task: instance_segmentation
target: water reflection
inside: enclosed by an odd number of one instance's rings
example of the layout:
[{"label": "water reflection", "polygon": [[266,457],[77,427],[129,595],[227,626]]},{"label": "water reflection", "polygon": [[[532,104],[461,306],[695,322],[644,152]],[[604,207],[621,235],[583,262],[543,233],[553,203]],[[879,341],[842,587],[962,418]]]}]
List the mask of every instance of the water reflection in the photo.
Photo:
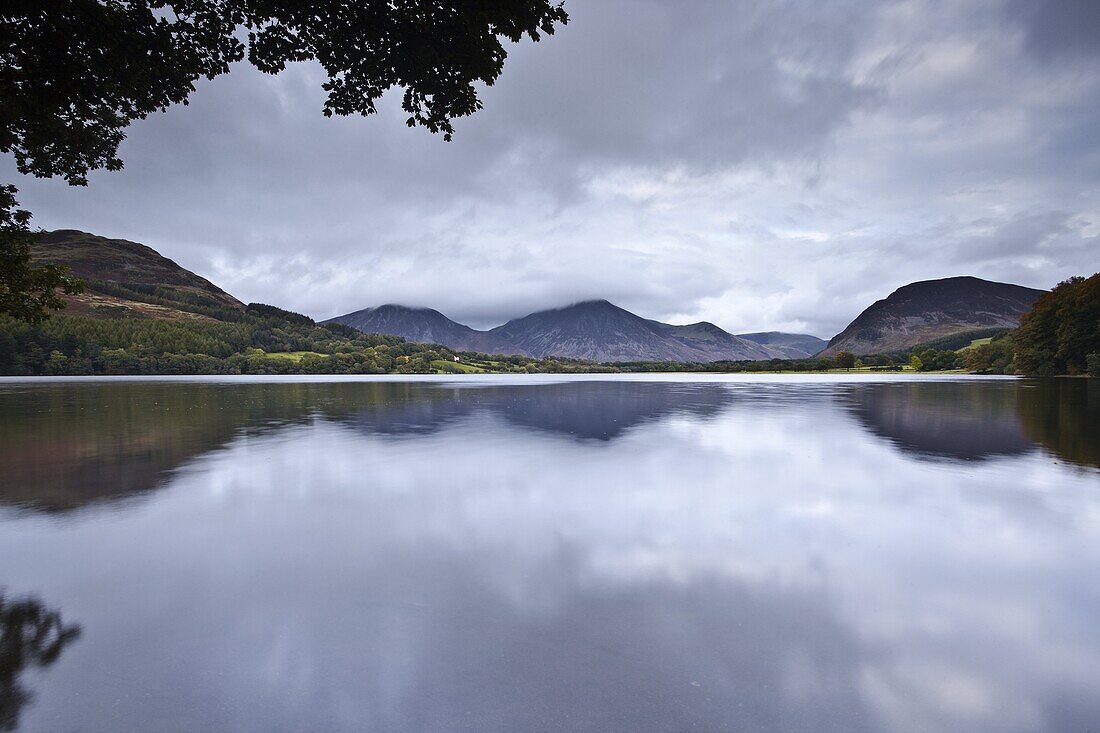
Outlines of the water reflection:
[{"label": "water reflection", "polygon": [[1016,385],[1008,382],[961,383],[954,382],[905,383],[866,385],[840,392],[842,402],[867,430],[907,452],[917,456],[965,461],[1017,455],[1034,449],[1034,442],[1028,437],[1018,416]]},{"label": "water reflection", "polygon": [[299,383],[281,384],[139,383],[0,386],[0,460],[0,502],[42,511],[63,511],[99,501],[130,497],[155,489],[180,465],[223,446],[240,434],[261,434],[318,419],[340,422],[370,434],[428,434],[475,416],[496,416],[518,427],[585,440],[612,441],[643,424],[682,414],[708,419],[728,409],[772,409],[796,398],[805,408],[835,399],[871,433],[916,456],[968,461],[1023,454],[1039,446],[1059,457],[1084,466],[1100,466],[1100,381],[1052,380],[870,384],[790,391],[762,385],[595,382],[475,387],[427,383]]},{"label": "water reflection", "polygon": [[455,421],[481,413],[498,416],[514,426],[564,435],[583,440],[609,441],[621,436],[633,427],[679,413],[703,418],[713,416],[738,398],[734,392],[719,384],[684,385],[674,384],[588,381],[530,386],[456,387],[451,389],[421,385],[394,401],[384,400],[367,403],[343,402],[344,412],[326,411],[326,417],[346,422],[369,433],[392,434],[433,432]]},{"label": "water reflection", "polygon": [[1049,379],[985,382],[940,382],[867,385],[839,391],[838,398],[866,429],[912,455],[941,459],[971,461],[1021,454],[1039,447],[1060,458],[1084,466],[1100,467],[1100,402],[1100,380],[1080,379]]},{"label": "water reflection", "polygon": [[22,684],[22,678],[29,669],[49,667],[57,661],[65,647],[80,635],[81,630],[78,625],[65,625],[58,611],[48,609],[35,598],[9,599],[0,592],[0,730],[17,730],[22,709],[33,700],[33,694]]},{"label": "water reflection", "polygon": [[702,416],[714,415],[733,399],[730,391],[718,384],[692,388],[674,385],[585,382],[531,386],[456,388],[426,383],[312,383],[268,384],[152,383],[123,382],[115,384],[59,383],[47,387],[22,385],[0,390],[0,455],[5,470],[0,474],[0,501],[42,511],[63,511],[99,501],[129,497],[154,489],[170,476],[171,471],[197,456],[219,448],[241,433],[262,434],[317,418],[341,422],[373,434],[425,434],[479,413],[498,415],[514,425],[584,439],[610,441],[639,424],[679,412]]},{"label": "water reflection", "polygon": [[[22,465],[12,451],[57,434],[56,455],[103,472],[134,459],[159,466],[142,500],[65,515],[0,511],[0,578],[63,601],[87,629],[80,645],[36,684],[37,702],[22,713],[28,730],[575,730],[1054,731],[1084,729],[1100,717],[1100,588],[1093,578],[1100,561],[1100,500],[1095,469],[1068,468],[1044,451],[1092,455],[1055,426],[1088,424],[1090,405],[1065,413],[1074,391],[1027,393],[1032,383],[1011,381],[885,382],[744,379],[725,382],[572,382],[455,387],[454,383],[53,385],[54,395],[26,389],[0,399],[0,465]],[[79,472],[56,471],[66,488],[40,486],[57,508],[82,501]],[[15,500],[33,507],[36,474],[26,474]],[[924,440],[916,426],[953,436],[964,447]],[[1026,421],[1062,413],[1039,439]],[[160,441],[185,444],[176,453],[154,447]],[[24,417],[24,431],[3,423]]]},{"label": "water reflection", "polygon": [[1058,457],[1083,466],[1100,467],[1100,379],[1049,379],[1022,381],[1017,388],[1018,413],[1025,432],[1028,437]]}]

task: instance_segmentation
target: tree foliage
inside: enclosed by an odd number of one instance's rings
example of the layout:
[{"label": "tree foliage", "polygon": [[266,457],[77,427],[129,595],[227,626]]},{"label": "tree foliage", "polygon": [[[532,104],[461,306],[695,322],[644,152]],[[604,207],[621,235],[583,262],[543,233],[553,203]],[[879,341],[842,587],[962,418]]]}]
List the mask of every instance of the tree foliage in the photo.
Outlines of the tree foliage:
[{"label": "tree foliage", "polygon": [[380,96],[394,85],[404,89],[402,104],[410,126],[420,125],[451,139],[453,118],[469,115],[482,107],[476,84],[492,85],[500,75],[507,53],[502,41],[538,40],[569,20],[563,7],[548,0],[321,0],[307,3],[247,0],[12,0],[0,16],[0,152],[13,152],[20,172],[43,177],[61,176],[73,184],[85,184],[90,169],[121,170],[117,149],[130,122],[187,100],[197,80],[227,73],[232,63],[246,59],[261,72],[279,73],[291,62],[316,60],[326,72],[324,115],[374,114]]},{"label": "tree foliage", "polygon": [[911,354],[910,363],[913,369],[917,371],[940,371],[956,369],[960,366],[959,354],[953,350],[938,350],[934,348],[921,348]]},{"label": "tree foliage", "polygon": [[16,189],[12,186],[0,186],[0,313],[6,313],[28,322],[39,322],[47,318],[50,312],[64,307],[64,302],[57,293],[58,288],[71,295],[83,290],[81,283],[67,275],[67,267],[56,265],[32,266],[30,247],[40,235],[29,229],[30,212],[19,209],[15,197]]},{"label": "tree foliage", "polygon": [[1022,317],[1020,328],[1015,332],[1016,354],[1015,361],[1017,369],[1028,376],[1048,376],[1066,374],[1083,374],[1087,372],[1089,354],[1100,354],[1100,272],[1088,278],[1074,277],[1061,283],[1035,303],[1031,311]]},{"label": "tree foliage", "polygon": [[962,364],[967,371],[983,374],[1015,374],[1014,359],[1015,343],[1011,334],[1006,334],[999,337],[994,338],[988,343],[969,348],[962,352]]},{"label": "tree foliage", "polygon": [[[308,317],[260,304],[251,304],[237,322],[221,322],[197,319],[169,320],[142,318],[99,319],[80,316],[59,316],[34,325],[0,315],[0,374],[23,375],[227,374],[348,374],[429,373],[467,371],[456,365],[454,352],[444,346],[409,342],[395,336],[366,334],[339,324],[318,324]],[[575,372],[616,371],[615,367],[577,360],[463,353],[461,364],[474,366],[473,371],[516,372]]]},{"label": "tree foliage", "polygon": [[[454,118],[470,115],[482,107],[477,86],[495,83],[507,56],[504,41],[538,40],[569,20],[562,4],[547,0],[320,0],[304,3],[269,0],[8,0],[0,11],[0,152],[13,154],[19,172],[40,177],[62,177],[73,185],[87,185],[89,171],[122,169],[118,149],[129,123],[187,100],[199,78],[213,79],[245,59],[262,72],[278,74],[291,62],[316,60],[326,73],[324,115],[374,114],[381,95],[393,86],[404,88],[402,102],[409,126],[422,126],[451,140]],[[27,214],[22,220],[6,218],[2,242],[0,312],[33,322],[61,304],[53,290],[66,285],[57,270],[29,266]],[[14,187],[5,190],[14,211]]]}]

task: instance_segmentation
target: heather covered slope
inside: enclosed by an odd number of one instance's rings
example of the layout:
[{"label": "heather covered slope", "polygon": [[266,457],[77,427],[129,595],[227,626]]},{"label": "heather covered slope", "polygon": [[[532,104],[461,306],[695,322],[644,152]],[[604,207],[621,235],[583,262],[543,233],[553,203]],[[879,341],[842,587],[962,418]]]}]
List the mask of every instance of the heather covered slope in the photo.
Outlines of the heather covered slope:
[{"label": "heather covered slope", "polygon": [[1020,318],[1045,291],[1009,284],[988,281],[973,277],[954,277],[943,279],[917,282],[900,288],[886,298],[871,305],[830,341],[823,355],[832,356],[841,351],[863,354],[895,352],[960,332],[1001,327],[1013,328],[1019,325]]},{"label": "heather covered slope", "polygon": [[58,230],[46,233],[32,249],[32,259],[37,264],[63,264],[86,283],[85,293],[65,297],[68,304],[65,314],[98,317],[147,317],[177,319],[213,318],[221,320],[244,309],[242,303],[204,278],[184,268],[145,245],[121,239],[110,239],[75,230]]}]

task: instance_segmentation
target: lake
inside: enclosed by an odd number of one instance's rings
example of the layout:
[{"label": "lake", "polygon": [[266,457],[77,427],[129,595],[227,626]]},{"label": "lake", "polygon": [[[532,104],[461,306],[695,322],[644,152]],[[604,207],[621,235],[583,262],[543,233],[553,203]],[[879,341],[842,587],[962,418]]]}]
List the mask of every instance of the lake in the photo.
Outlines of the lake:
[{"label": "lake", "polygon": [[1084,731],[1100,724],[1100,379],[1035,380],[885,376],[658,376],[558,378],[532,375],[506,378],[0,380],[0,729],[35,731]]}]

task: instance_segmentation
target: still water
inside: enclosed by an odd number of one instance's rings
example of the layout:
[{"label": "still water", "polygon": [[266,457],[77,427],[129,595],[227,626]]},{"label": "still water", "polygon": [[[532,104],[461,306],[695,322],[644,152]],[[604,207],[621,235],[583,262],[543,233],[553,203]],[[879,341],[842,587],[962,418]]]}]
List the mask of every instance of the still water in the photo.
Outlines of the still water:
[{"label": "still water", "polygon": [[1100,726],[1100,380],[775,377],[505,378],[244,381],[240,380],[0,381],[0,729],[47,731],[1082,731]]}]

